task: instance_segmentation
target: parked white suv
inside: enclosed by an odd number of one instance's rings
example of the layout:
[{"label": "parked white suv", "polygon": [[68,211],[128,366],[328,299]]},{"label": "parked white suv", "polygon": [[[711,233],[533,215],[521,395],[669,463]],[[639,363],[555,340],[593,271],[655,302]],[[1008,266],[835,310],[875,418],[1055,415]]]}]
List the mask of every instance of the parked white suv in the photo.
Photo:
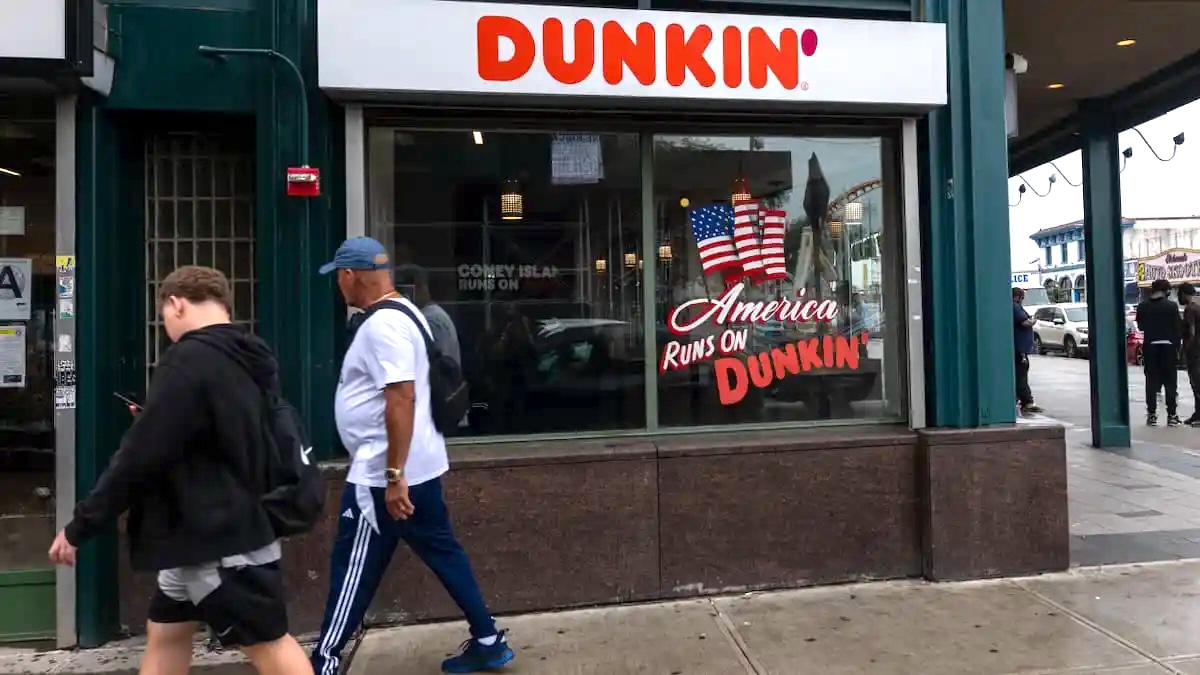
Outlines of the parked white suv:
[{"label": "parked white suv", "polygon": [[1083,303],[1066,303],[1039,308],[1034,315],[1036,322],[1034,328],[1036,353],[1044,354],[1050,351],[1058,351],[1071,358],[1082,356],[1088,352],[1090,345],[1087,310],[1087,305]]}]

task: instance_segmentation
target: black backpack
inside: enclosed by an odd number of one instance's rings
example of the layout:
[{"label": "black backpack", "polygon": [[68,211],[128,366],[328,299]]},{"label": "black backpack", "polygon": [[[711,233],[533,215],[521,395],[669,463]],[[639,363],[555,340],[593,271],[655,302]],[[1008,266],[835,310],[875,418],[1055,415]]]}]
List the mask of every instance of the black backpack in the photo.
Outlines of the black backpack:
[{"label": "black backpack", "polygon": [[[321,518],[325,503],[327,490],[323,475],[315,459],[311,457],[312,448],[299,413],[279,392],[278,384],[262,389],[264,446],[266,453],[263,469],[263,484],[249,487],[252,492],[260,495],[261,503],[270,521],[277,538],[309,533]],[[228,359],[216,343],[209,344]],[[240,362],[235,361],[247,374],[252,375]]]},{"label": "black backpack", "polygon": [[452,357],[442,352],[422,323],[408,307],[396,300],[384,300],[373,305],[352,321],[353,332],[357,335],[357,329],[371,316],[383,308],[402,311],[421,333],[426,347],[430,369],[429,380],[431,395],[431,412],[435,428],[444,435],[454,430],[469,411],[471,405],[468,385],[463,375],[461,365]]}]

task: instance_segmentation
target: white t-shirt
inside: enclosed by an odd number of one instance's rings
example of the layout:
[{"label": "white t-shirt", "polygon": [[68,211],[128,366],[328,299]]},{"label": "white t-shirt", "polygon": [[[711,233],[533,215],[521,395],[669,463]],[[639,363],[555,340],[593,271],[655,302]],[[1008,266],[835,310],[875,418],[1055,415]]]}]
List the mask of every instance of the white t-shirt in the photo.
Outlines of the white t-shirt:
[{"label": "white t-shirt", "polygon": [[[433,424],[430,406],[429,363],[424,338],[405,313],[395,309],[381,309],[366,320],[359,329],[344,358],[335,398],[335,420],[340,437],[352,459],[346,482],[373,487],[384,487],[388,442],[384,416],[384,388],[391,384],[411,381],[415,383],[415,412],[412,438],[404,473],[410,486],[434,479],[448,471],[449,465],[444,438]],[[397,298],[424,324],[425,330],[429,330],[428,324],[418,309],[406,299]]]}]

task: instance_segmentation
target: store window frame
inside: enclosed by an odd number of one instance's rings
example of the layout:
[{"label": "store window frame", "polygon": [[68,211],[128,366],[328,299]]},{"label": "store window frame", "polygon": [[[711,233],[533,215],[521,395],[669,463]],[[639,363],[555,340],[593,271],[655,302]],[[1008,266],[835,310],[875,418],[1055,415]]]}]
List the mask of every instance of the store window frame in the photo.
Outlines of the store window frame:
[{"label": "store window frame", "polygon": [[[348,105],[345,112],[347,179],[347,236],[369,235],[369,129],[383,127],[449,131],[467,129],[544,132],[637,133],[641,166],[642,250],[656,250],[655,229],[644,225],[654,220],[654,190],[653,157],[656,135],[720,136],[741,135],[816,138],[877,138],[893,150],[881,156],[883,178],[894,177],[895,186],[886,192],[883,207],[897,226],[895,241],[888,245],[888,253],[897,257],[884,280],[894,307],[888,311],[903,318],[894,324],[902,329],[904,339],[892,341],[884,366],[884,380],[885,396],[898,395],[899,416],[801,421],[748,422],[729,425],[662,426],[658,424],[658,391],[651,383],[656,381],[658,356],[654,340],[643,340],[646,359],[645,427],[628,429],[457,437],[447,439],[448,445],[457,448],[498,444],[567,439],[611,439],[798,429],[825,429],[858,425],[906,424],[913,429],[925,427],[924,356],[921,311],[919,172],[916,121],[905,118],[866,117],[858,118],[770,115],[729,114],[684,120],[681,114],[652,111],[612,113],[607,111],[446,108],[435,110],[420,106],[376,106]],[[657,283],[652,265],[642,270],[642,307],[653,307]],[[643,334],[654,335],[655,315],[643,311]]]}]

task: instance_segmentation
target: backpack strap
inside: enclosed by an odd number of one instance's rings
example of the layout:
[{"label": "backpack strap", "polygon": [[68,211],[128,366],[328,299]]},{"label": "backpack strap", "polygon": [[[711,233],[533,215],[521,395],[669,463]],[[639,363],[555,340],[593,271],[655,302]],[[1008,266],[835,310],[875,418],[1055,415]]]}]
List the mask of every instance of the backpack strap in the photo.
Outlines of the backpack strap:
[{"label": "backpack strap", "polygon": [[387,309],[397,310],[403,313],[416,327],[425,342],[429,360],[431,364],[441,356],[441,351],[430,334],[411,309],[399,301],[393,300],[383,300],[373,305],[364,312],[365,316],[362,321],[364,322],[380,310]]}]

